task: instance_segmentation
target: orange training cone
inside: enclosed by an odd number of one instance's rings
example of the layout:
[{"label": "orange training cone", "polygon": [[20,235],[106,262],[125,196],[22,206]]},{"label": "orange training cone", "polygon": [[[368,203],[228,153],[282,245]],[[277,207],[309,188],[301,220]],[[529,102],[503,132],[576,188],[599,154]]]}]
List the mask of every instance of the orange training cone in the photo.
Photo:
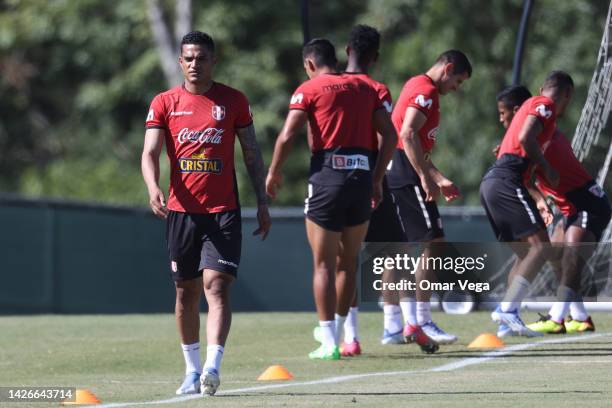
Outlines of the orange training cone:
[{"label": "orange training cone", "polygon": [[489,333],[483,333],[473,340],[468,346],[468,348],[486,349],[491,348],[500,348],[505,346],[504,342],[500,338],[493,334]]},{"label": "orange training cone", "polygon": [[294,378],[292,374],[284,367],[281,365],[272,365],[265,370],[257,379],[259,381],[285,380],[290,380]]},{"label": "orange training cone", "polygon": [[66,401],[62,402],[62,405],[94,405],[102,403],[92,392],[86,389],[76,389],[76,397],[74,401]]}]

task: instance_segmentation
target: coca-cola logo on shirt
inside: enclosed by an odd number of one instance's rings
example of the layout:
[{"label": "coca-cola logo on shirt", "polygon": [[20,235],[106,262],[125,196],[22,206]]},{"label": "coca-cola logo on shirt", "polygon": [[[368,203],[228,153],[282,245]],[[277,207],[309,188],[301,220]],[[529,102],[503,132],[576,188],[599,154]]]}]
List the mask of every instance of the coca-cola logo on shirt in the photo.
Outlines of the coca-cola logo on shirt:
[{"label": "coca-cola logo on shirt", "polygon": [[188,128],[183,128],[178,134],[178,142],[182,144],[187,142],[192,143],[196,143],[203,144],[207,143],[212,144],[220,144],[222,140],[224,129],[218,129],[213,127],[202,130],[191,130]]}]

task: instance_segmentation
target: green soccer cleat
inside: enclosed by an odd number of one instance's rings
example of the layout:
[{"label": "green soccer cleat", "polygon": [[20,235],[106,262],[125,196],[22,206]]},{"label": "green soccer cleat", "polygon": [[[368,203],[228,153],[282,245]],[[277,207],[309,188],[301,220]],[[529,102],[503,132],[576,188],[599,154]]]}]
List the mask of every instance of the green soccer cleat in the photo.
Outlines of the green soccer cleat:
[{"label": "green soccer cleat", "polygon": [[566,328],[563,322],[560,323],[556,322],[550,318],[550,315],[544,315],[540,314],[540,318],[537,322],[527,325],[529,329],[539,333],[556,334],[566,334]]},{"label": "green soccer cleat", "polygon": [[320,347],[313,351],[308,355],[310,359],[315,360],[340,360],[340,352],[338,346],[327,347],[322,345]]},{"label": "green soccer cleat", "polygon": [[570,316],[568,321],[565,322],[565,328],[567,333],[578,333],[590,331],[595,331],[595,326],[590,316],[588,316],[587,320],[583,321],[575,320]]}]

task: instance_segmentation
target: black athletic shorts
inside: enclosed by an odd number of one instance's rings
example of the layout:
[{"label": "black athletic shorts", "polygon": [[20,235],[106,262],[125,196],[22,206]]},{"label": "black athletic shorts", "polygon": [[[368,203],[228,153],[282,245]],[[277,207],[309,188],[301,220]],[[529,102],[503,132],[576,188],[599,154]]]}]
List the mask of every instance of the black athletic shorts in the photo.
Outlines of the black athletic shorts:
[{"label": "black athletic shorts", "polygon": [[202,276],[203,269],[210,269],[236,276],[240,261],[242,237],[240,208],[232,211],[208,214],[192,213],[186,213],[170,211],[167,218],[167,227],[166,234],[172,277],[175,281],[195,279]]},{"label": "black athletic shorts", "polygon": [[567,193],[566,198],[576,207],[577,212],[564,218],[564,229],[567,230],[570,226],[574,225],[592,232],[595,236],[597,241],[599,241],[611,218],[611,211],[610,204],[606,195],[602,189],[593,181],[582,187]]},{"label": "black athletic shorts", "polygon": [[385,177],[383,184],[383,200],[379,205],[372,213],[368,230],[365,240],[365,242],[406,242],[405,234],[399,216],[399,211],[394,198],[389,188]]},{"label": "black athletic shorts", "polygon": [[325,229],[338,232],[342,231],[346,227],[356,226],[362,224],[370,219],[372,189],[371,178],[349,177],[343,185],[324,185],[309,183],[308,188],[308,195],[305,201],[304,213],[308,219]]},{"label": "black athletic shorts", "polygon": [[485,177],[482,181],[480,187],[480,198],[490,223],[498,240],[502,242],[513,242],[534,234],[540,230],[546,229],[538,210],[536,204],[518,177]]},{"label": "black athletic shorts", "polygon": [[435,201],[425,202],[426,194],[420,185],[406,185],[400,188],[391,188],[391,193],[398,210],[401,224],[406,242],[423,242],[444,237],[444,233],[442,225],[442,221]]}]

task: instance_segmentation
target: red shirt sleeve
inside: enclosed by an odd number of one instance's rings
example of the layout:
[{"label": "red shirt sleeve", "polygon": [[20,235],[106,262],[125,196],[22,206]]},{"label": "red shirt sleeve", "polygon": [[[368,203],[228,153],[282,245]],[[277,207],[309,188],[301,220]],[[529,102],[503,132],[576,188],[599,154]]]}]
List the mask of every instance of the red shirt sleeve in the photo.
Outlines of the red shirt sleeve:
[{"label": "red shirt sleeve", "polygon": [[531,102],[528,112],[528,115],[532,115],[539,119],[544,127],[546,127],[552,123],[554,123],[556,118],[555,109],[554,103],[550,99],[546,98],[534,98]]},{"label": "red shirt sleeve", "polygon": [[391,94],[389,90],[386,86],[382,86],[378,91],[378,97],[380,101],[380,102],[387,111],[390,115],[391,114],[393,109],[392,100]]},{"label": "red shirt sleeve", "polygon": [[167,128],[167,123],[166,118],[167,118],[165,106],[162,99],[161,95],[157,95],[151,103],[150,108],[147,115],[145,126],[147,129],[152,128]]},{"label": "red shirt sleeve", "polygon": [[253,123],[252,112],[247,98],[243,93],[239,93],[237,100],[237,112],[236,120],[234,126],[236,128],[243,128],[247,127]]},{"label": "red shirt sleeve", "polygon": [[419,110],[428,118],[430,114],[434,103],[435,93],[435,88],[431,87],[419,87],[414,90],[410,96],[408,100],[409,100],[407,107],[411,107],[415,108]]},{"label": "red shirt sleeve", "polygon": [[296,90],[292,96],[289,105],[289,109],[297,109],[306,111],[310,111],[311,98],[311,94],[307,91],[307,87],[302,83]]}]

